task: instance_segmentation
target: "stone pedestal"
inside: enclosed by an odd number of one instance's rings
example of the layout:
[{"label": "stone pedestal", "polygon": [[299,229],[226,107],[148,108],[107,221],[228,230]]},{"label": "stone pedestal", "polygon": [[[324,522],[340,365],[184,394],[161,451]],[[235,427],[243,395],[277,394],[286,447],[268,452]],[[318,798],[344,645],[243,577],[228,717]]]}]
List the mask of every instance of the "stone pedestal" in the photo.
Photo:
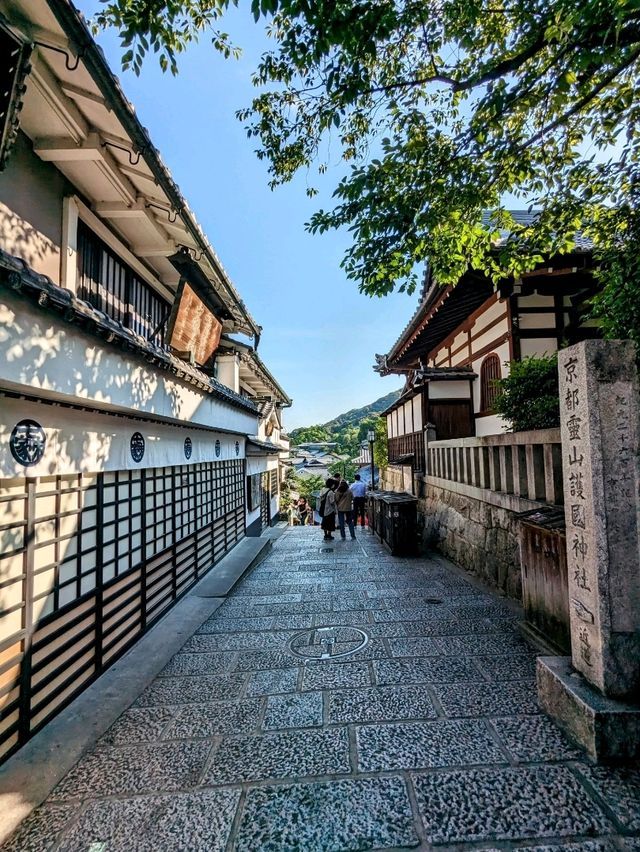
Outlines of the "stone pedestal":
[{"label": "stone pedestal", "polygon": [[[542,706],[577,737],[593,755],[606,756],[605,738],[611,736],[613,753],[624,746],[628,709],[640,700],[640,407],[635,347],[629,341],[585,341],[559,352],[560,403],[569,590],[572,666],[582,677],[580,689],[564,663],[562,669],[541,662],[538,681]],[[588,725],[575,723],[576,713],[592,720]],[[628,708],[622,714],[615,713],[615,701]],[[637,749],[637,740],[628,744],[630,750]]]},{"label": "stone pedestal", "polygon": [[570,657],[539,657],[537,663],[537,681],[538,699],[542,709],[556,720],[560,726],[576,741],[583,746],[591,757],[598,762],[623,762],[640,759],[640,706],[605,697],[595,690],[572,665]]}]

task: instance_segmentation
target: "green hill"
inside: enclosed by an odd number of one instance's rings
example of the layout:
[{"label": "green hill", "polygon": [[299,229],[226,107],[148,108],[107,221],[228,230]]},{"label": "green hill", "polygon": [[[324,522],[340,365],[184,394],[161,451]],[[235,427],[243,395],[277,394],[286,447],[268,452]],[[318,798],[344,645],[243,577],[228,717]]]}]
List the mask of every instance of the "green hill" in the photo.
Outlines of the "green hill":
[{"label": "green hill", "polygon": [[399,398],[402,390],[398,390],[389,393],[370,404],[356,409],[352,409],[323,424],[323,427],[331,431],[340,430],[343,426],[356,425],[369,416],[378,414],[389,406]]},{"label": "green hill", "polygon": [[350,410],[325,423],[293,429],[289,434],[293,446],[308,442],[321,441],[333,441],[338,444],[337,451],[352,456],[357,455],[362,441],[366,440],[366,436],[369,429],[379,429],[381,425],[379,414],[396,400],[400,395],[401,391],[397,390],[386,395],[363,407]]}]

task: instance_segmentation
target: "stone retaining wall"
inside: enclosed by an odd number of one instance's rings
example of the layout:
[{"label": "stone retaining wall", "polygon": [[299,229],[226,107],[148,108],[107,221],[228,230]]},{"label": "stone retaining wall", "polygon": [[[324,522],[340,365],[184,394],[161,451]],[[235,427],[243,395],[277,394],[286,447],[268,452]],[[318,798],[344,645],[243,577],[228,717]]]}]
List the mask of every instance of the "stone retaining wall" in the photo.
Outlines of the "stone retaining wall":
[{"label": "stone retaining wall", "polygon": [[426,497],[419,499],[418,509],[424,520],[423,536],[424,544],[439,551],[463,568],[503,594],[518,601],[522,600],[522,581],[518,539],[519,523],[513,510],[484,502],[473,497],[429,484],[425,484]]}]

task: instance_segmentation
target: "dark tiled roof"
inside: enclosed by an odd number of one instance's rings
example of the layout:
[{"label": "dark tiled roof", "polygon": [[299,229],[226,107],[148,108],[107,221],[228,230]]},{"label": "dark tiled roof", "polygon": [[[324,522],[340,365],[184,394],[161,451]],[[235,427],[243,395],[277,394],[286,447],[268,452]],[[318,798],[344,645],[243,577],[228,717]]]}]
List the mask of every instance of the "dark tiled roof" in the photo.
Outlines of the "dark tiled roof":
[{"label": "dark tiled roof", "polygon": [[[525,227],[530,227],[534,225],[541,211],[533,209],[534,210],[511,210],[507,211],[510,215],[516,224]],[[579,231],[574,234],[575,247],[572,251],[583,252],[588,252],[593,250],[594,245],[592,240]],[[487,211],[482,218],[483,225],[490,225],[491,213]],[[505,230],[501,232],[502,238],[501,242],[506,241],[510,234]]]},{"label": "dark tiled roof", "polygon": [[283,449],[268,441],[264,441],[258,438],[258,436],[248,436],[247,441],[247,447],[254,447],[269,454],[279,454]]},{"label": "dark tiled roof", "polygon": [[70,291],[57,285],[49,278],[34,271],[22,259],[14,257],[0,249],[0,285],[12,289],[36,302],[43,310],[60,314],[67,322],[80,324],[83,330],[97,337],[104,343],[135,352],[158,369],[165,369],[232,406],[257,415],[257,409],[254,403],[236,393],[201,370],[186,363],[173,355],[166,349],[138,335],[87,302],[78,298]]}]

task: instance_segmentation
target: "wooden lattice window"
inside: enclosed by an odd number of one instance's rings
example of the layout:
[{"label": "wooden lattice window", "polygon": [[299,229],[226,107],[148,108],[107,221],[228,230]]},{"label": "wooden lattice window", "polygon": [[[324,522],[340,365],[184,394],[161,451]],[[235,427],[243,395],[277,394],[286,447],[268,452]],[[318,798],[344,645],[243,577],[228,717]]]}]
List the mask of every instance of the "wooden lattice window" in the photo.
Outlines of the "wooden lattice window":
[{"label": "wooden lattice window", "polygon": [[153,336],[156,343],[164,344],[164,328],[162,324],[169,312],[168,302],[148,285],[81,221],[78,221],[78,296],[144,338],[149,339]]},{"label": "wooden lattice window", "polygon": [[501,378],[501,373],[500,360],[498,354],[492,353],[487,356],[482,363],[481,368],[480,380],[481,386],[481,403],[480,408],[481,412],[488,412],[492,411],[499,391],[496,381]]}]

